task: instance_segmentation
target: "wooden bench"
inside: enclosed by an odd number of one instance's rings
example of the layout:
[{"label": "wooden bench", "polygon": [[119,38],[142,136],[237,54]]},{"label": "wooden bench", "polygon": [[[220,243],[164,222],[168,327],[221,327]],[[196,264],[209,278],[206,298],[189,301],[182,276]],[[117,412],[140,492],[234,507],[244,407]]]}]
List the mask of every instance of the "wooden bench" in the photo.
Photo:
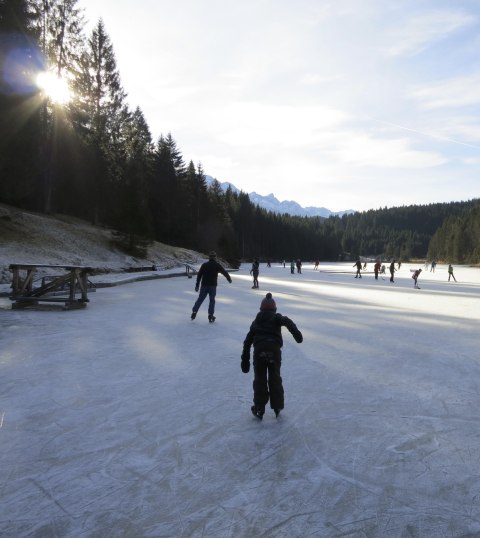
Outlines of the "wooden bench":
[{"label": "wooden bench", "polygon": [[190,279],[191,279],[193,275],[197,274],[198,272],[194,267],[187,263],[185,263],[186,273],[187,277]]},{"label": "wooden bench", "polygon": [[[83,266],[38,264],[12,264],[8,267],[13,274],[12,281],[12,293],[10,298],[13,302],[12,309],[24,308],[44,302],[51,303],[64,303],[63,309],[84,308],[89,301],[88,296],[89,285],[88,280],[88,274],[92,272],[92,268]],[[48,269],[48,272],[55,272],[55,275],[44,276],[36,279],[37,269]]]}]

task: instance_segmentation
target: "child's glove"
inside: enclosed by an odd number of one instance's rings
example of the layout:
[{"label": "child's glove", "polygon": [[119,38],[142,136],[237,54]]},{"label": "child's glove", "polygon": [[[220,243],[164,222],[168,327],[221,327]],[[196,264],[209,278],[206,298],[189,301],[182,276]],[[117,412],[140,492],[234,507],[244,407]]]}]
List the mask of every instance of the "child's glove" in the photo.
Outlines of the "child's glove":
[{"label": "child's glove", "polygon": [[248,373],[250,370],[250,354],[249,352],[244,350],[241,356],[241,369],[243,373]]},{"label": "child's glove", "polygon": [[303,341],[303,336],[301,332],[300,331],[296,331],[293,335],[294,338],[297,343],[302,343]]}]

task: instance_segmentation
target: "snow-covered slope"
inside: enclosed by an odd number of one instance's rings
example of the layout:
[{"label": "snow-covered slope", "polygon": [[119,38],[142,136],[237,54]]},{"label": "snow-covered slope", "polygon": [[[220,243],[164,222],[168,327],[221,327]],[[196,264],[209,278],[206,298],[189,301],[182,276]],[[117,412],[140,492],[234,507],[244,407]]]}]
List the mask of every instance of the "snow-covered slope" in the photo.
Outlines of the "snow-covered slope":
[{"label": "snow-covered slope", "polygon": [[48,216],[21,210],[0,203],[0,284],[11,282],[11,274],[8,268],[10,264],[19,263],[68,264],[86,265],[95,268],[97,272],[121,272],[133,267],[154,265],[159,269],[169,269],[187,263],[195,263],[205,257],[196,252],[155,242],[149,247],[147,259],[137,259],[122,252],[114,243],[111,229],[96,227],[82,220],[65,216]]}]

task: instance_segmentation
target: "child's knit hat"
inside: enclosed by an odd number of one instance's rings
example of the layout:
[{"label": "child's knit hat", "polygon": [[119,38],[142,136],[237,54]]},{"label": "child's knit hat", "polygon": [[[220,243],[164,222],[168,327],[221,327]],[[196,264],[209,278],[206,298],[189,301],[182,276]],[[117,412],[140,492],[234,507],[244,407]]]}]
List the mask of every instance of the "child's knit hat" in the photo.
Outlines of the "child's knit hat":
[{"label": "child's knit hat", "polygon": [[276,304],[273,298],[271,292],[267,293],[265,298],[262,301],[260,306],[260,310],[263,311],[271,310],[276,311]]}]

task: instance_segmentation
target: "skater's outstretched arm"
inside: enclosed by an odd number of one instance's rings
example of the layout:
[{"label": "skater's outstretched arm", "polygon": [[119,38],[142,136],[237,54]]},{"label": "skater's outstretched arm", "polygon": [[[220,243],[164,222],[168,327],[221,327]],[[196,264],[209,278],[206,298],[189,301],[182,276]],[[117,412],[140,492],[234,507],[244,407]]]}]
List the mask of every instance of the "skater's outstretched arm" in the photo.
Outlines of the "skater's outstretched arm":
[{"label": "skater's outstretched arm", "polygon": [[277,314],[281,317],[280,324],[288,329],[297,343],[302,343],[303,341],[303,335],[292,320],[286,316],[281,316],[283,315]]}]

